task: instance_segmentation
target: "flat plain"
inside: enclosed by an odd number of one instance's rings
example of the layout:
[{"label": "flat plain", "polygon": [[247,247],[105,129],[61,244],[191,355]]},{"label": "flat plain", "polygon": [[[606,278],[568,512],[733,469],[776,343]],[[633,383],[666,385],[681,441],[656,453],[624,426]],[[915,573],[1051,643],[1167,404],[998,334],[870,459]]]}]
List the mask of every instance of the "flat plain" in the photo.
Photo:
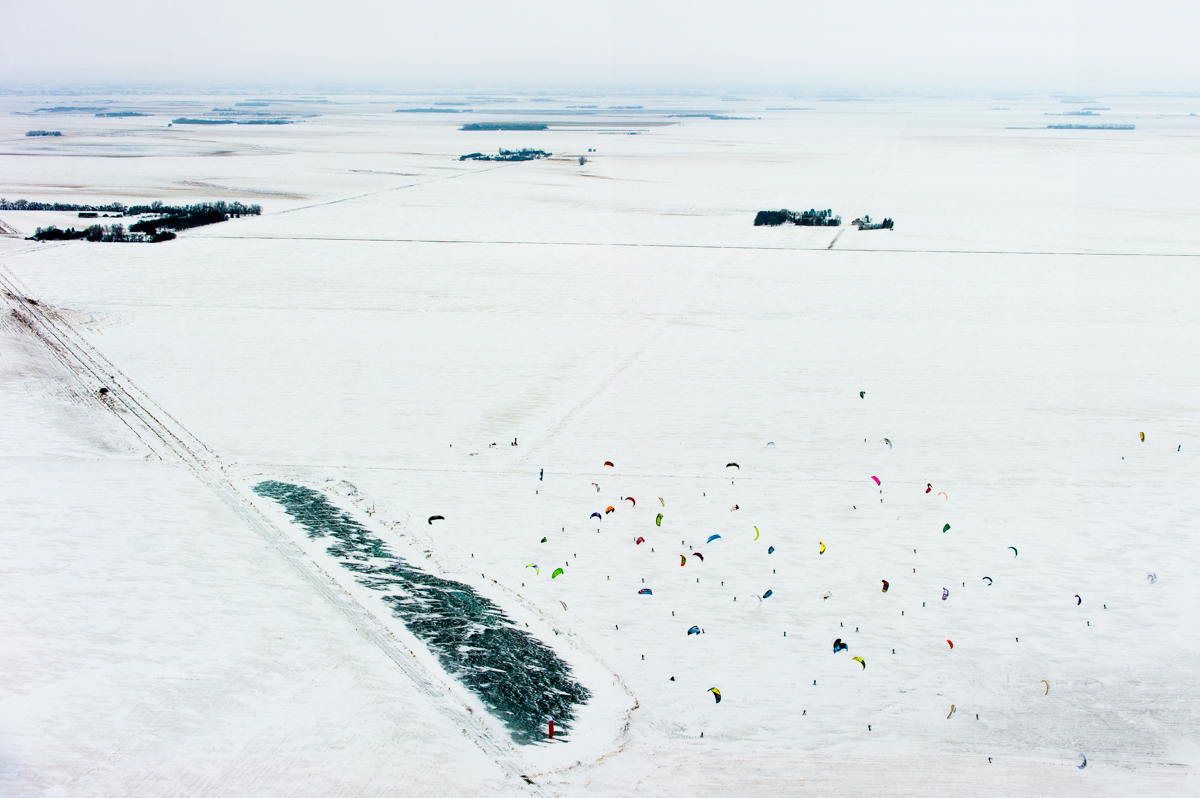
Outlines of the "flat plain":
[{"label": "flat plain", "polygon": [[[1104,97],[1102,122],[1136,124],[1135,130],[1051,130],[1058,98],[872,99],[661,97],[456,97],[458,113],[398,113],[445,97],[200,97],[0,97],[0,197],[81,204],[235,200],[262,204],[264,214],[185,231],[163,244],[28,242],[37,226],[84,224],[73,212],[0,210],[0,274],[8,306],[0,326],[0,496],[6,519],[0,530],[0,793],[17,796],[304,795],[997,795],[1196,794],[1200,769],[1200,550],[1197,546],[1200,352],[1200,120],[1193,98]],[[559,739],[526,746],[371,592],[255,486],[267,480],[315,489],[414,567],[470,587],[561,657],[591,694]],[[287,125],[166,125],[244,101],[265,102]],[[841,227],[753,227],[758,209],[834,209]],[[463,153],[545,149],[552,158],[518,163],[459,161]],[[545,121],[546,131],[460,131],[464,122]],[[37,108],[95,106],[149,114],[121,119]],[[860,231],[848,223],[861,214],[894,219],[895,230]]]}]

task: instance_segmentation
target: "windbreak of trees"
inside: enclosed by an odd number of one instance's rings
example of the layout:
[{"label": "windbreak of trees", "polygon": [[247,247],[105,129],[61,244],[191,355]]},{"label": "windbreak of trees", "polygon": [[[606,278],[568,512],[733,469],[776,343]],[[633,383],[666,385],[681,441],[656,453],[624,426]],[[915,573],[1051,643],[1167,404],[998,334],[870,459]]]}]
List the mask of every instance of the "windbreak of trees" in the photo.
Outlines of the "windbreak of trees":
[{"label": "windbreak of trees", "polygon": [[[63,230],[52,225],[47,228],[38,227],[36,233],[29,240],[44,241],[81,240],[110,242],[141,242],[154,243],[174,239],[177,231],[222,222],[230,218],[261,215],[261,206],[222,201],[181,206],[169,206],[157,201],[149,205],[125,206],[115,203],[111,206],[82,206],[57,203],[51,207],[49,203],[31,203],[21,200],[11,203],[0,199],[0,210],[70,210],[88,212],[102,210],[120,213],[126,216],[149,216],[133,223],[127,229],[121,224],[106,226],[97,224],[81,230],[70,228]],[[30,205],[47,206],[35,208]]]},{"label": "windbreak of trees", "polygon": [[36,130],[26,131],[25,137],[53,137],[62,136],[62,132],[58,131]]},{"label": "windbreak of trees", "polygon": [[465,124],[459,129],[465,131],[540,131],[549,129],[547,125],[540,123],[508,122],[506,123],[475,123]]},{"label": "windbreak of trees", "polygon": [[487,161],[526,161],[551,157],[552,153],[540,150],[528,148],[512,151],[501,148],[498,155],[483,154],[478,152],[460,156],[460,161],[468,160]]},{"label": "windbreak of trees", "polygon": [[124,205],[115,202],[110,204],[97,206],[91,205],[81,205],[66,203],[51,203],[33,202],[22,199],[11,201],[0,197],[0,210],[7,211],[86,211],[124,213],[126,209]]},{"label": "windbreak of trees", "polygon": [[82,240],[98,242],[154,243],[174,239],[175,233],[168,231],[146,233],[139,231],[134,231],[132,226],[128,232],[122,224],[104,226],[96,224],[81,230],[70,228],[62,230],[53,225],[46,228],[38,227],[34,236],[29,237],[29,240],[43,241]]},{"label": "windbreak of trees", "polygon": [[115,213],[127,216],[154,214],[174,216],[182,216],[215,212],[230,218],[245,216],[261,215],[261,206],[257,204],[246,205],[238,201],[230,202],[221,201],[178,206],[170,206],[158,201],[145,205],[126,206],[117,202],[101,205],[88,205],[65,203],[51,203],[35,202],[22,199],[11,201],[0,197],[0,210],[11,211],[37,211],[100,212]]}]

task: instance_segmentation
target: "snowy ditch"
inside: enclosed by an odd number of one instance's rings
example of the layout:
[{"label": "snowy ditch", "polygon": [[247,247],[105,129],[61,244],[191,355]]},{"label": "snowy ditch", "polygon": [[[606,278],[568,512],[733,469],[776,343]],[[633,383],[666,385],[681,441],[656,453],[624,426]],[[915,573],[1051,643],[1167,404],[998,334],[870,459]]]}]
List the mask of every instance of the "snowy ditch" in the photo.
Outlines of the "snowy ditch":
[{"label": "snowy ditch", "polygon": [[575,681],[571,667],[534,636],[517,628],[497,605],[475,593],[468,585],[434,576],[397,559],[384,542],[316,491],[284,482],[265,481],[253,486],[254,493],[278,502],[288,515],[305,529],[310,540],[331,538],[326,553],[352,572],[361,585],[385,594],[382,598],[404,625],[434,653],[443,668],[475,693],[491,711],[505,723],[515,742],[526,745],[545,739],[547,719],[554,718],[557,736],[565,736],[575,718],[576,708],[591,697],[590,691]]}]

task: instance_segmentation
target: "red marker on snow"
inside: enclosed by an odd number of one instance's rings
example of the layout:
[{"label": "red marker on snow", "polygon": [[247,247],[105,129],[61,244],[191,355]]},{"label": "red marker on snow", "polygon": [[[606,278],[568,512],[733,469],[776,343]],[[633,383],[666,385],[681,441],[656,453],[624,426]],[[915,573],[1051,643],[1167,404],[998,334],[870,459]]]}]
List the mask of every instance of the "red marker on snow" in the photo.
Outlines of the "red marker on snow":
[{"label": "red marker on snow", "polygon": [[549,722],[549,728],[548,730],[549,738],[552,739],[554,738],[554,721],[551,719]]}]

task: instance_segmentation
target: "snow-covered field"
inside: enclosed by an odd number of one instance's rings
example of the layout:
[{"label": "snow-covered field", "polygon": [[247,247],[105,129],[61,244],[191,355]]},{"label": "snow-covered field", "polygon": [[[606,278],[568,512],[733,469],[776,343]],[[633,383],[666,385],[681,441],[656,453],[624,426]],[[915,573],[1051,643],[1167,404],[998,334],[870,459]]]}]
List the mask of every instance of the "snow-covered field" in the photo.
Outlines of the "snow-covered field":
[{"label": "snow-covered field", "polygon": [[[1200,274],[1200,125],[1193,100],[1104,97],[1102,122],[1136,123],[1136,131],[1046,130],[1056,98],[842,102],[668,97],[479,101],[474,114],[392,114],[437,99],[364,97],[278,106],[296,125],[166,127],[166,122],[244,98],[104,98],[154,115],[122,119],[26,110],[103,104],[96,98],[1,98],[0,197],[80,203],[227,200],[262,203],[264,215],[188,231],[166,244],[39,243],[0,236],[0,277],[7,304],[1,325],[0,794],[17,796],[718,795],[1191,795],[1200,792],[1200,468]],[[412,567],[467,586],[560,656],[591,695],[559,740],[524,746],[379,598],[256,486],[268,480],[317,490]],[[755,211],[785,207],[894,218],[895,231],[751,226]],[[458,155],[501,147],[553,150],[553,160],[518,163],[458,162]],[[24,236],[71,213],[0,211],[0,222]],[[546,132],[459,132],[461,123],[548,120]],[[536,112],[580,104],[645,106],[583,120]],[[32,128],[62,129],[63,138],[24,138]],[[752,119],[668,117],[697,111]]]}]

